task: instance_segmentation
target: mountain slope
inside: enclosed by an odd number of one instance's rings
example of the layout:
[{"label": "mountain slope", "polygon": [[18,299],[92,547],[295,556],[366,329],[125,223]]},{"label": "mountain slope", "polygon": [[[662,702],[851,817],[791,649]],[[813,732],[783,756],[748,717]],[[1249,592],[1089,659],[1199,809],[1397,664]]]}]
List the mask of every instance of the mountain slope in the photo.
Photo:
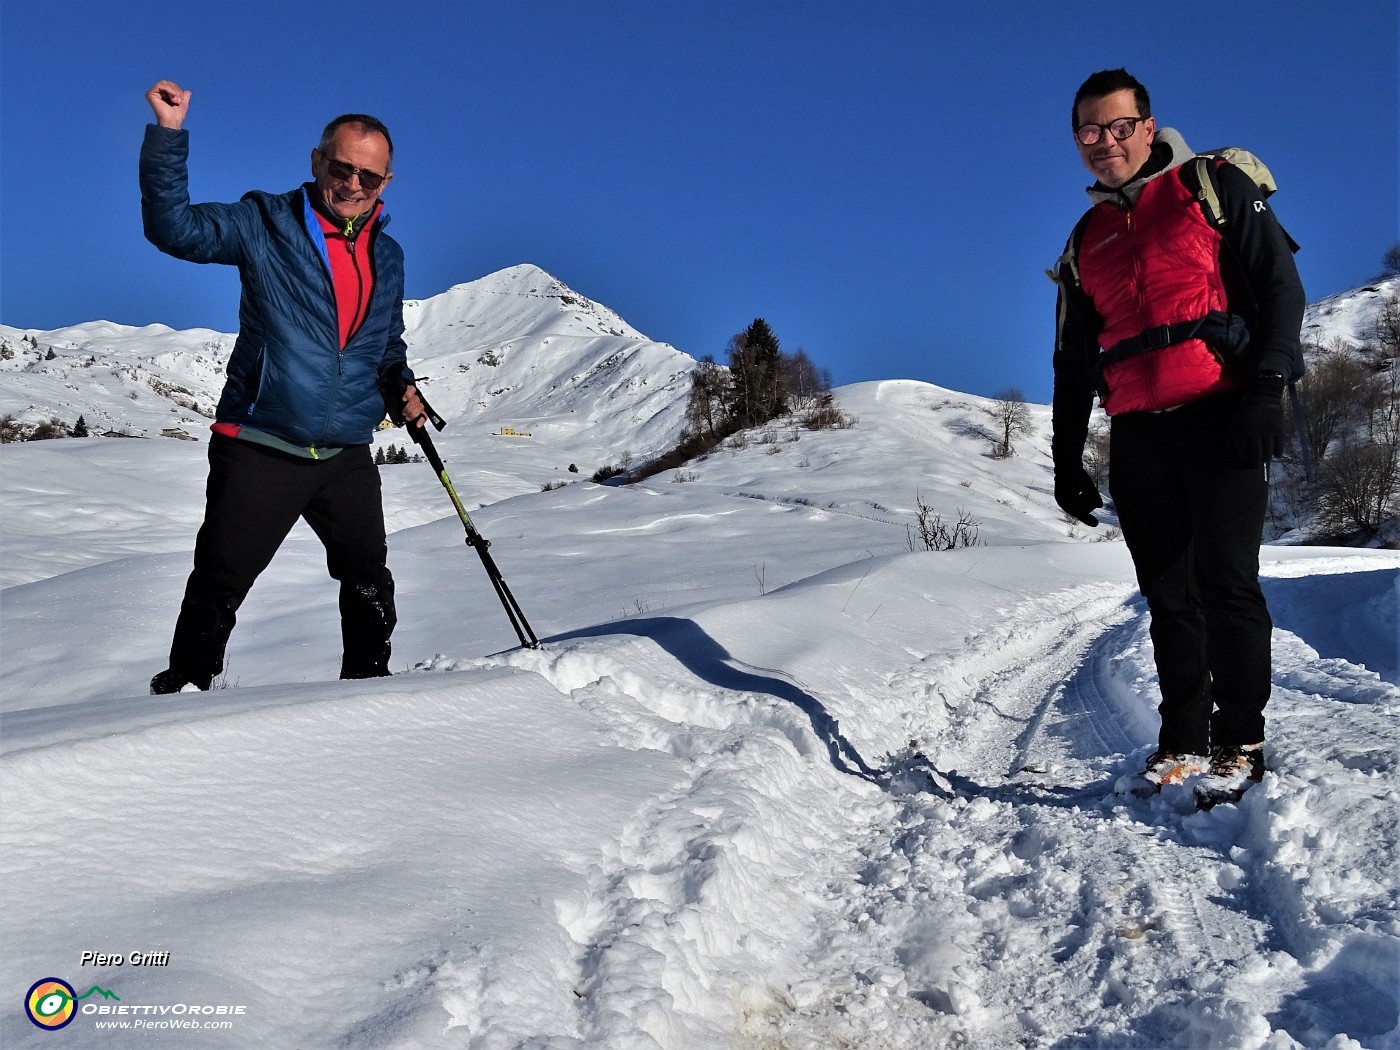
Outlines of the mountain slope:
[{"label": "mountain slope", "polygon": [[1375,324],[1383,303],[1400,295],[1400,275],[1392,275],[1358,288],[1332,295],[1309,305],[1305,311],[1302,327],[1302,336],[1305,344],[1312,344],[1321,348],[1328,348],[1338,340],[1354,346],[1370,342],[1374,337]]},{"label": "mountain slope", "polygon": [[566,434],[593,427],[639,451],[659,449],[672,440],[681,428],[694,359],[666,344],[649,340],[609,309],[582,296],[536,266],[520,265],[451,289],[426,301],[405,303],[406,332],[412,366],[426,378],[424,388],[437,411],[448,417]]},{"label": "mountain slope", "polygon": [[[537,267],[521,264],[429,298],[405,303],[406,336],[412,368],[427,378],[424,388],[436,410],[451,422],[542,428],[557,436],[578,437],[587,431],[593,440],[649,452],[669,444],[681,428],[692,358],[668,345],[648,339],[607,308],[580,295]],[[43,333],[0,326],[0,412],[35,425],[56,416],[71,427],[81,414],[93,434],[114,431],[149,437],[173,429],[202,441],[219,395],[235,336],[201,329],[179,332],[157,324],[139,329],[100,320]]]}]

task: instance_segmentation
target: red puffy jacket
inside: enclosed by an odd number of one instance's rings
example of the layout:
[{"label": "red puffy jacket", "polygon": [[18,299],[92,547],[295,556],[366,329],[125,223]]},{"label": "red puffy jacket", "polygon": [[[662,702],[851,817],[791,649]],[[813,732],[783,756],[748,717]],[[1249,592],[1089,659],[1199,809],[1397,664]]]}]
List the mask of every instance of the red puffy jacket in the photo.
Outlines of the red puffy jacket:
[{"label": "red puffy jacket", "polygon": [[[1104,323],[1098,340],[1106,350],[1158,326],[1198,320],[1209,312],[1229,309],[1220,264],[1221,234],[1207,222],[1177,166],[1146,182],[1130,210],[1106,200],[1092,208],[1079,250],[1079,272],[1082,285]],[[1220,357],[1200,339],[1191,339],[1139,353],[1104,366],[1103,377],[1107,392],[1101,403],[1108,414],[1166,409],[1239,386],[1237,379],[1224,370]]]}]

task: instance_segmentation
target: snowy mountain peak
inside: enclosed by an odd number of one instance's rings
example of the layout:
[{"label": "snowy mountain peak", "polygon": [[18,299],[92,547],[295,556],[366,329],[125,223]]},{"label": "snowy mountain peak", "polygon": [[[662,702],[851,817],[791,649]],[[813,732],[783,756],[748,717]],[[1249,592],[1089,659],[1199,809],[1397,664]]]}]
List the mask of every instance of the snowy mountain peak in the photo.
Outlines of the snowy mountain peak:
[{"label": "snowy mountain peak", "polygon": [[[537,266],[521,263],[426,299],[404,302],[410,365],[424,381],[436,409],[450,420],[481,423],[554,424],[571,434],[588,429],[596,440],[641,452],[666,446],[681,428],[693,359],[669,345],[650,340],[613,311],[579,293]],[[82,415],[92,432],[203,437],[211,420],[235,336],[199,329],[178,332],[160,324],[137,328],[99,320],[48,332],[31,332],[0,326],[0,411],[32,425],[57,417],[70,426]]]},{"label": "snowy mountain peak", "polygon": [[537,266],[524,264],[502,270],[422,301],[404,303],[409,359],[437,410],[448,418],[554,427],[558,433],[589,430],[610,444],[640,452],[658,450],[673,441],[682,426],[694,359],[670,346],[649,339],[608,308],[582,295]]},{"label": "snowy mountain peak", "polygon": [[555,330],[560,334],[593,335],[604,334],[641,341],[650,341],[610,309],[582,295],[545,271],[531,264],[521,264],[498,271],[472,282],[457,285],[442,293],[425,300],[405,302],[405,318],[411,334],[416,328],[460,325],[470,327],[480,324],[480,314],[490,314],[497,322],[495,329],[510,329],[511,334],[519,336],[529,331]]}]

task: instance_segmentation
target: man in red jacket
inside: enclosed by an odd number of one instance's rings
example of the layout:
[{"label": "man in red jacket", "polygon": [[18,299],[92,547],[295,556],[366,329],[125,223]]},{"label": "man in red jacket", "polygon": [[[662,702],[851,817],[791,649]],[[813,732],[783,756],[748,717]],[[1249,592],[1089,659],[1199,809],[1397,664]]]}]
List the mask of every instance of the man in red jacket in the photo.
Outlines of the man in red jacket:
[{"label": "man in red jacket", "polygon": [[1236,799],[1264,774],[1264,710],[1271,687],[1271,621],[1258,580],[1258,553],[1267,504],[1267,461],[1283,451],[1283,386],[1300,368],[1299,336],[1305,298],[1292,257],[1293,246],[1249,175],[1223,162],[1204,169],[1220,201],[1219,221],[1200,205],[1192,153],[1174,130],[1157,127],[1146,88],[1122,69],[1095,73],[1078,89],[1071,122],[1081,160],[1097,181],[1087,190],[1093,206],[1077,227],[1056,272],[1059,293],[1053,405],[1055,497],[1064,512],[1093,527],[1102,499],[1083,465],[1083,449],[1095,393],[1111,418],[1109,488],[1149,611],[1161,693],[1159,741],[1143,773],[1153,785],[1180,783],[1202,772],[1195,791],[1202,805]]}]

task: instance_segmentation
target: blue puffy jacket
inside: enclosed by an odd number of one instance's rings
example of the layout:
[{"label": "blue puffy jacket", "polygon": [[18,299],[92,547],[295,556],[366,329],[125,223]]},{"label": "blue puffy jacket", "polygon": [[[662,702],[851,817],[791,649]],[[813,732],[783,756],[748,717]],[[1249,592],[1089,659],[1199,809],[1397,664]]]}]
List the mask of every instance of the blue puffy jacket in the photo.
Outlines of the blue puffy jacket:
[{"label": "blue puffy jacket", "polygon": [[279,195],[253,190],[235,204],[190,204],[187,183],[188,132],[148,124],[139,162],[145,236],[162,251],[186,261],[238,265],[242,284],[238,333],[217,411],[217,421],[252,428],[302,448],[366,445],[386,413],[378,378],[406,362],[403,314],[403,257],[401,247],[382,230],[388,218],[382,213],[360,238],[372,238],[373,291],[364,321],[341,350],[336,304],[322,233],[303,188]]}]

